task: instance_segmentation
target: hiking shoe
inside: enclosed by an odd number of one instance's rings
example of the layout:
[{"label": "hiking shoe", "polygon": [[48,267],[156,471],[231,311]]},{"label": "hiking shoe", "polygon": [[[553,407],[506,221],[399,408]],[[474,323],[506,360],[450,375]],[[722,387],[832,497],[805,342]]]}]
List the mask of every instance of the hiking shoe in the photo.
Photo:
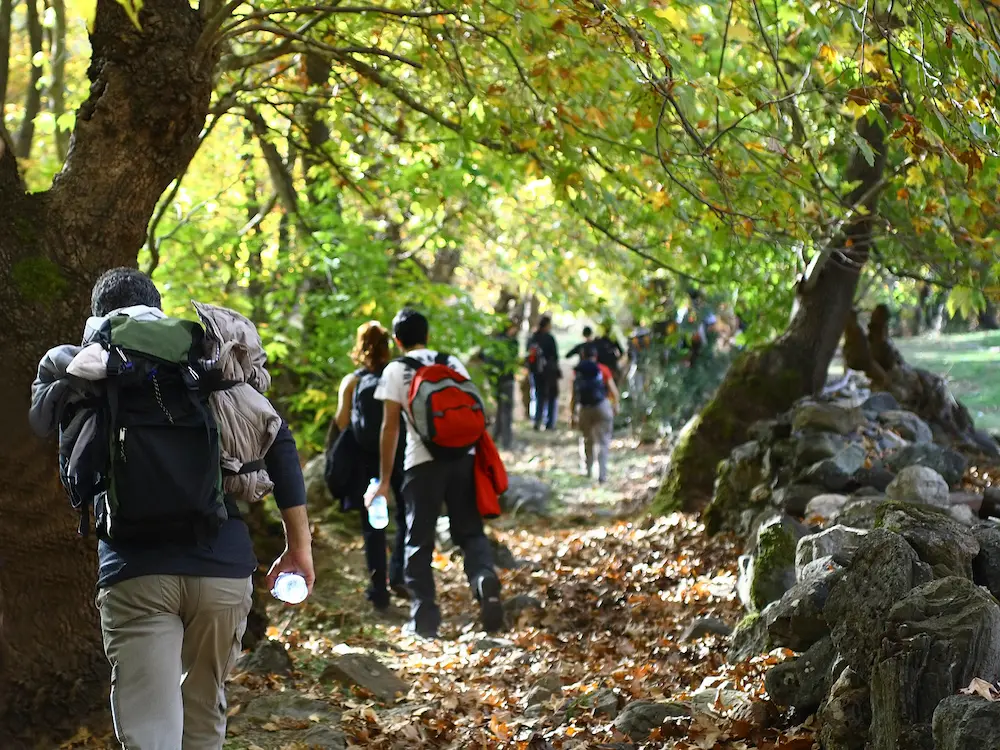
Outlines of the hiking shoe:
[{"label": "hiking shoe", "polygon": [[487,633],[493,633],[501,631],[504,627],[504,611],[500,593],[500,583],[496,575],[484,575],[477,581],[476,593],[480,603],[482,626]]},{"label": "hiking shoe", "polygon": [[415,622],[410,620],[402,627],[401,632],[404,637],[411,637],[426,640],[435,640],[438,636],[436,630],[432,631],[430,630],[418,628]]}]

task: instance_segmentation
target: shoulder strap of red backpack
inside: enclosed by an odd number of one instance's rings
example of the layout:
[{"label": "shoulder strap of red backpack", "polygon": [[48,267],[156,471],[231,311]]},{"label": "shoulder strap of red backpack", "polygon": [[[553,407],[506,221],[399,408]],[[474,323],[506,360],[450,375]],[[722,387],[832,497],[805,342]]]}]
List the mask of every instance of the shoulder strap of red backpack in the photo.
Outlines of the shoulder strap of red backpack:
[{"label": "shoulder strap of red backpack", "polygon": [[412,357],[403,356],[397,360],[414,371],[418,371],[425,366],[423,363]]},{"label": "shoulder strap of red backpack", "polygon": [[450,355],[443,352],[439,352],[435,358],[434,362],[438,365],[442,365],[450,367]]}]

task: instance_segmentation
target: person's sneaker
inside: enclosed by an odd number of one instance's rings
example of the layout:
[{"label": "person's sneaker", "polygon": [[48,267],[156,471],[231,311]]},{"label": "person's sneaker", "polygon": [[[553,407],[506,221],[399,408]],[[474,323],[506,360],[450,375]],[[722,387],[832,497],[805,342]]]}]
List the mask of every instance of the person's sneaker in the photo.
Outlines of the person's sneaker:
[{"label": "person's sneaker", "polygon": [[420,630],[411,619],[402,627],[401,632],[404,637],[410,637],[427,640],[433,640],[437,638],[437,631]]},{"label": "person's sneaker", "polygon": [[480,603],[482,626],[487,633],[495,633],[504,629],[504,611],[500,591],[500,583],[496,575],[484,575],[479,578],[476,588],[476,593]]},{"label": "person's sneaker", "polygon": [[399,598],[407,601],[411,599],[411,595],[408,589],[402,583],[394,583],[389,586],[392,594]]},{"label": "person's sneaker", "polygon": [[375,610],[381,613],[388,611],[390,607],[390,600],[388,591],[381,591],[377,592],[371,589],[366,591],[366,598],[372,605]]}]

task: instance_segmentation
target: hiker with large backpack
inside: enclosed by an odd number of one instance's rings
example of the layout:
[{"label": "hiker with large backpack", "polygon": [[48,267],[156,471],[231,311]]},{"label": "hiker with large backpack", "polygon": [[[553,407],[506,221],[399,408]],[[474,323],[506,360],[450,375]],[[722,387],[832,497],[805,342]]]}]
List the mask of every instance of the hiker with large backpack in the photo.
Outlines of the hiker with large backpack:
[{"label": "hiker with large backpack", "polygon": [[557,342],[551,332],[552,326],[551,315],[542,315],[535,330],[530,336],[527,345],[527,364],[530,372],[534,397],[534,430],[539,431],[544,422],[546,430],[554,430],[557,422],[558,408],[559,380],[562,376],[560,368]]},{"label": "hiker with large backpack", "polygon": [[607,366],[598,362],[597,346],[589,345],[582,350],[580,363],[575,367],[571,408],[574,424],[578,425],[581,434],[580,445],[581,472],[591,478],[595,457],[598,465],[598,480],[601,484],[607,481],[607,465],[614,420],[620,398],[613,374]]},{"label": "hiker with large backpack", "polygon": [[404,356],[385,367],[376,396],[384,405],[381,445],[381,466],[379,486],[365,495],[367,503],[390,492],[397,448],[400,416],[404,417],[407,435],[405,451],[403,495],[406,507],[407,525],[404,578],[411,597],[410,619],[403,631],[423,638],[436,638],[442,618],[436,601],[432,565],[438,516],[443,501],[450,520],[450,537],[463,550],[465,571],[474,596],[479,601],[482,626],[490,633],[502,629],[504,622],[499,579],[494,569],[492,550],[484,531],[476,490],[476,445],[489,440],[482,400],[464,365],[457,358],[428,348],[429,324],[425,315],[406,307],[393,320],[393,335]]},{"label": "hiker with large backpack", "polygon": [[[31,424],[40,435],[59,431],[60,477],[81,517],[80,533],[97,532],[99,565],[97,599],[105,651],[112,668],[111,703],[115,731],[121,746],[130,750],[220,750],[226,733],[225,677],[239,654],[252,594],[252,574],[257,566],[250,535],[232,492],[252,500],[271,484],[285,527],[286,549],[269,568],[269,589],[282,573],[299,573],[310,591],[315,578],[304,486],[294,439],[283,421],[271,433],[271,416],[254,411],[244,387],[258,382],[247,374],[264,361],[258,343],[238,332],[243,325],[232,311],[206,307],[198,310],[210,331],[195,323],[165,316],[155,284],[135,269],[119,268],[106,272],[93,286],[92,310],[83,347],[64,345],[51,350],[42,361],[32,391]],[[242,425],[236,435],[228,433],[234,422],[244,423],[249,408],[257,425]],[[261,460],[252,459],[262,442],[269,444]],[[212,338],[218,334],[233,335],[225,344]],[[213,398],[226,391],[232,398]]]},{"label": "hiker with large backpack", "polygon": [[[328,456],[327,481],[332,493],[339,498],[344,511],[359,510],[369,579],[366,596],[376,610],[386,611],[390,604],[389,588],[401,596],[406,596],[403,577],[403,561],[406,533],[406,516],[402,493],[404,436],[401,431],[391,482],[396,508],[395,518],[396,530],[390,561],[387,568],[385,530],[371,527],[363,496],[371,479],[379,477],[381,429],[383,417],[383,405],[375,396],[382,373],[390,360],[390,334],[378,321],[369,321],[359,327],[351,357],[358,369],[343,378],[340,385],[335,423],[341,434]],[[340,441],[351,441],[356,447],[348,454]]]}]

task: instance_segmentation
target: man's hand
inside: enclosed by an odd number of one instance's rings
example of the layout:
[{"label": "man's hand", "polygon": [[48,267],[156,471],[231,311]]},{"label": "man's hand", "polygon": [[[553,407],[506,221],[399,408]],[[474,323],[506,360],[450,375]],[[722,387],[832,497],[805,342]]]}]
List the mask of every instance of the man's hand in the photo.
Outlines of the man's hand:
[{"label": "man's hand", "polygon": [[279,574],[286,572],[299,574],[304,578],[311,595],[315,579],[315,574],[311,546],[308,542],[303,546],[289,547],[273,562],[267,575],[267,582],[268,590],[272,589]]},{"label": "man's hand", "polygon": [[364,498],[365,508],[370,507],[375,497],[382,496],[388,500],[391,491],[391,487],[389,483],[383,480],[373,489],[375,490],[367,490]]}]

